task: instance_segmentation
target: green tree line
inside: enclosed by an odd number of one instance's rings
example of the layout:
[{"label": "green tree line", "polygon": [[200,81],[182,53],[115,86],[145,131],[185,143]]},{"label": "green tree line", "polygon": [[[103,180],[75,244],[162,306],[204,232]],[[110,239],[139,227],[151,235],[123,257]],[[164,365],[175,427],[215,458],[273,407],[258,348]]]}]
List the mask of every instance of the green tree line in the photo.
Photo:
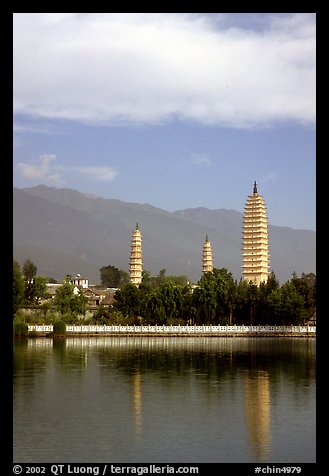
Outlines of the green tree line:
[{"label": "green tree line", "polygon": [[280,286],[274,272],[270,274],[267,282],[257,286],[251,282],[234,280],[231,273],[224,268],[215,269],[210,273],[206,273],[199,281],[195,287],[186,282],[177,284],[171,278],[165,279],[156,286],[143,279],[139,287],[128,283],[115,293],[114,308],[119,311],[125,316],[147,324],[169,325],[180,322],[185,324],[198,325],[207,324],[270,325],[303,324],[314,315],[316,308],[316,276],[312,273],[298,277],[295,272],[289,281]]},{"label": "green tree line", "polygon": [[[113,305],[109,307],[100,306],[93,316],[93,321],[101,323],[136,323],[166,325],[181,323],[193,325],[212,324],[278,325],[303,324],[314,316],[316,309],[316,277],[314,273],[302,274],[299,278],[294,271],[291,279],[281,285],[272,271],[266,283],[261,283],[259,287],[251,282],[234,280],[232,274],[225,268],[215,269],[210,273],[203,275],[196,285],[191,285],[185,276],[166,276],[166,270],[162,269],[158,276],[152,277],[148,271],[144,271],[142,282],[138,287],[129,282],[127,273],[112,266],[105,266],[100,269],[102,285],[110,287],[119,287],[115,294]],[[21,271],[18,263],[14,259],[13,286],[13,310],[14,316],[20,308],[28,306],[40,306],[40,302],[47,299],[47,278],[37,275],[37,268],[30,260],[26,260]],[[82,293],[74,294],[69,275],[63,285],[58,288],[51,306],[68,321],[68,315],[74,322],[75,316],[86,313],[87,299]]]}]

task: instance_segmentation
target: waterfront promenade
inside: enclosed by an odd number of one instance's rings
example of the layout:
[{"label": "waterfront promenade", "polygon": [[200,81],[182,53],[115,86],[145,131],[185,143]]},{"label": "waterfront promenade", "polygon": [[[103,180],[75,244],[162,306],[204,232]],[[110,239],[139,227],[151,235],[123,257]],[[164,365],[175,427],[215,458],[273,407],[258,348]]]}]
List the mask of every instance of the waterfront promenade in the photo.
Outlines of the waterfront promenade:
[{"label": "waterfront promenade", "polygon": [[[66,335],[83,336],[95,336],[100,335],[119,336],[117,335],[159,336],[163,335],[168,336],[224,336],[231,337],[252,336],[267,337],[265,336],[312,337],[316,337],[316,326],[248,326],[227,325],[223,326],[219,325],[205,325],[191,326],[187,325],[159,326],[143,325],[139,326],[103,325],[67,325],[66,330]],[[35,332],[41,336],[51,335],[53,331],[53,325],[28,325],[28,332]]]}]

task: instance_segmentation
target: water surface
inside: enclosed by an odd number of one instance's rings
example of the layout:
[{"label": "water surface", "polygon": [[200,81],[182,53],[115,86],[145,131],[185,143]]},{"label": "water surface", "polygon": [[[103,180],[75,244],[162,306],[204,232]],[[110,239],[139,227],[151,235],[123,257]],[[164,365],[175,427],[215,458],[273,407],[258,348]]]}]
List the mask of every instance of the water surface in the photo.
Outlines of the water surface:
[{"label": "water surface", "polygon": [[14,343],[14,462],[87,463],[201,463],[205,462],[226,463],[275,462],[292,463],[315,462],[315,407],[316,387],[315,364],[315,338],[266,338],[186,337],[71,337],[60,340],[40,338]]}]

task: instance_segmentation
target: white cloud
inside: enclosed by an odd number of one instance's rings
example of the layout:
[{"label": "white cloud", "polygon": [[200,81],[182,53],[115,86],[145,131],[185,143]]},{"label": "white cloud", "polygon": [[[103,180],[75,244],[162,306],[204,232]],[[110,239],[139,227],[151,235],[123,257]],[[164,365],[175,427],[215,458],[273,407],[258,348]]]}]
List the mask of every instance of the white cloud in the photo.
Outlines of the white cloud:
[{"label": "white cloud", "polygon": [[65,183],[64,177],[72,172],[80,174],[87,175],[90,180],[103,181],[108,182],[113,180],[119,173],[111,167],[105,166],[82,166],[78,167],[74,166],[66,166],[54,164],[52,163],[57,160],[56,154],[44,154],[39,156],[38,160],[31,163],[23,162],[19,162],[16,167],[17,171],[21,174],[23,178],[34,181],[41,181],[47,183],[51,183],[59,185]]},{"label": "white cloud", "polygon": [[118,172],[113,169],[114,168],[103,166],[87,166],[85,167],[74,167],[73,169],[78,172],[85,175],[88,175],[89,178],[93,178],[100,181],[107,181],[105,182],[112,181],[118,174]]},{"label": "white cloud", "polygon": [[279,120],[292,120],[305,123],[315,123],[315,14],[302,13],[273,16],[271,23],[266,16],[267,29],[259,31],[227,26],[224,21],[212,21],[211,15],[171,13],[40,14],[14,13],[14,112],[49,118],[61,118],[87,122],[138,123],[154,123],[177,118],[205,123],[241,127],[269,124]]},{"label": "white cloud", "polygon": [[58,185],[62,183],[60,176],[56,170],[56,168],[50,164],[57,159],[55,154],[44,154],[39,156],[38,160],[33,163],[19,162],[17,165],[17,169],[24,178],[29,180],[38,181],[42,181],[48,183],[53,183]]},{"label": "white cloud", "polygon": [[277,178],[277,173],[275,172],[268,172],[267,174],[262,177],[261,178],[260,182],[264,184],[266,183],[275,181]]},{"label": "white cloud", "polygon": [[207,153],[202,152],[204,153],[193,153],[191,157],[191,161],[193,165],[198,166],[208,166],[212,163],[211,162]]},{"label": "white cloud", "polygon": [[46,122],[30,125],[32,124],[27,124],[19,122],[14,122],[13,127],[13,133],[15,134],[26,133],[45,134],[49,135],[56,134],[65,134],[66,132],[63,128],[55,127],[54,128],[53,124],[49,124],[45,123]]}]

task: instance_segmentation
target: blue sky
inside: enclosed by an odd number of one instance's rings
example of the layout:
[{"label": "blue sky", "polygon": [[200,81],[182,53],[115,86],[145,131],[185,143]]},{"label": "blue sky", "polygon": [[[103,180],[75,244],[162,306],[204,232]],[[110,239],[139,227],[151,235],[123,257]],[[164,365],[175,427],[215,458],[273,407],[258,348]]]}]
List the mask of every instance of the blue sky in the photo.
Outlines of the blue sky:
[{"label": "blue sky", "polygon": [[270,224],[315,230],[315,174],[316,170],[315,111],[315,13],[154,14],[148,13],[96,14],[14,13],[13,87],[14,97],[14,154],[13,161],[14,185],[21,188],[43,183],[49,186],[72,188],[82,192],[129,202],[147,203],[170,211],[198,207],[233,209],[242,212],[255,180],[265,200]]}]

